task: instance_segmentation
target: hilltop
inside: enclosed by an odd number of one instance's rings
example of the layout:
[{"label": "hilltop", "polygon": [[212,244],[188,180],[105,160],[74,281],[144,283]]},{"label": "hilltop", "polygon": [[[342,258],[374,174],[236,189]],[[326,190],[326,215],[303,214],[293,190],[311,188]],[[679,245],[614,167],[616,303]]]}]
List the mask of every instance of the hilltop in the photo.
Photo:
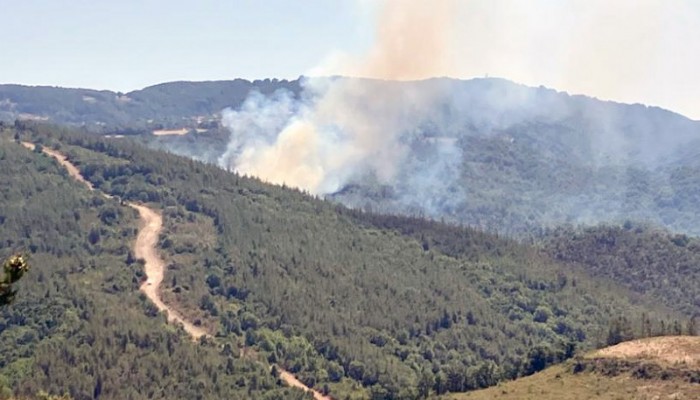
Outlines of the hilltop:
[{"label": "hilltop", "polygon": [[85,127],[91,131],[113,133],[118,132],[131,134],[159,129],[205,126],[207,122],[215,121],[215,116],[225,108],[239,106],[253,90],[268,95],[279,89],[299,92],[299,80],[292,81],[271,79],[251,81],[240,79],[226,81],[190,82],[169,82],[126,93],[104,90],[0,84],[0,121],[10,122],[16,119],[37,120]]},{"label": "hilltop", "polygon": [[617,345],[589,353],[580,358],[545,370],[532,376],[501,384],[496,387],[470,393],[450,396],[447,398],[468,400],[491,399],[512,399],[525,400],[529,399],[552,400],[583,399],[628,399],[632,400],[653,399],[700,399],[700,337],[680,337],[657,337],[621,343]]}]

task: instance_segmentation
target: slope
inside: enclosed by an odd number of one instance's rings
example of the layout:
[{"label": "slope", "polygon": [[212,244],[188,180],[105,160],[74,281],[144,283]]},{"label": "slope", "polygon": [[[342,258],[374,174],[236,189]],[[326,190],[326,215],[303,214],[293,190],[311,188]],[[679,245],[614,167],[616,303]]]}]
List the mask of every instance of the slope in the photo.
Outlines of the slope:
[{"label": "slope", "polygon": [[[162,219],[158,213],[147,207],[133,203],[126,204],[137,210],[141,221],[141,226],[134,242],[134,254],[136,258],[144,261],[145,280],[140,284],[140,289],[155,305],[159,311],[165,311],[169,322],[180,324],[183,328],[196,341],[207,334],[203,329],[194,325],[181,317],[179,312],[167,306],[161,299],[159,293],[159,286],[163,279],[164,261],[157,255],[156,243],[162,227]],[[42,152],[56,159],[62,167],[66,168],[71,177],[86,185],[90,190],[94,189],[91,183],[85,180],[76,167],[62,154],[52,149],[40,148]],[[24,146],[31,150],[36,150],[34,143],[22,142]],[[110,200],[110,195],[101,194]]]},{"label": "slope", "polygon": [[41,389],[54,394],[68,393],[73,399],[104,398],[135,399],[161,397],[178,398],[200,396],[207,398],[235,397],[240,398],[256,398],[263,392],[282,397],[302,398],[303,392],[282,388],[264,365],[228,355],[209,343],[196,344],[186,339],[181,331],[163,324],[164,319],[137,289],[143,275],[142,265],[134,260],[127,244],[134,240],[137,226],[136,216],[117,202],[92,193],[75,181],[49,157],[25,149],[19,144],[9,141],[14,132],[3,130],[0,134],[0,159],[2,196],[0,200],[0,250],[3,255],[16,251],[29,251],[34,269],[19,285],[19,293],[15,304],[0,310],[0,346],[3,350],[0,360],[0,388],[4,397],[13,393],[34,398]]},{"label": "slope", "polygon": [[[602,101],[584,96],[575,96],[542,87],[528,87],[497,78],[468,80],[436,79],[415,82],[355,81],[364,93],[398,92],[392,108],[410,110],[414,99],[423,99],[424,109],[419,110],[423,118],[398,133],[409,155],[397,165],[398,173],[391,181],[378,182],[373,171],[360,168],[332,198],[346,205],[382,212],[425,216],[457,222],[512,235],[539,235],[542,226],[555,226],[563,222],[598,223],[630,219],[650,221],[679,232],[699,234],[696,151],[700,138],[700,123],[660,108]],[[223,108],[239,108],[251,92],[259,92],[268,97],[277,90],[291,91],[292,97],[308,105],[318,94],[301,80],[262,80],[251,82],[239,79],[231,81],[166,83],[125,94],[106,91],[0,85],[0,120],[11,121],[17,117],[41,119],[83,126],[99,132],[139,134],[153,146],[216,163],[230,142],[219,115]],[[152,129],[201,126],[212,129],[212,134],[161,138],[150,135]],[[377,122],[385,117],[379,95],[347,105],[359,110],[368,110]],[[264,107],[267,100],[259,100],[254,107]],[[279,132],[264,132],[269,137]]]},{"label": "slope", "polygon": [[543,226],[556,226],[563,223],[623,222],[627,219],[650,221],[686,233],[698,234],[696,179],[688,168],[688,149],[696,148],[696,141],[700,139],[700,123],[659,108],[602,101],[584,96],[574,96],[541,87],[532,88],[497,79],[476,79],[468,81],[436,80],[422,92],[438,91],[441,95],[421,123],[410,127],[403,140],[410,151],[398,167],[399,171],[392,181],[378,182],[371,173],[353,177],[344,189],[331,195],[333,199],[348,205],[383,212],[419,215],[477,226],[488,230],[525,237],[539,234]]},{"label": "slope", "polygon": [[[397,156],[396,174],[389,179],[379,179],[384,173],[362,165],[344,173],[347,177],[337,192],[326,195],[348,206],[384,213],[427,216],[518,236],[539,235],[542,227],[570,223],[623,222],[627,219],[649,221],[680,232],[699,234],[696,149],[700,138],[700,123],[663,109],[636,104],[622,104],[581,96],[575,96],[542,87],[534,88],[499,79],[468,80],[436,79],[414,82],[352,80],[351,86],[368,95],[347,99],[343,109],[361,110],[368,120],[386,124],[390,133],[399,137],[385,152]],[[220,160],[229,143],[239,147],[242,132],[256,132],[268,141],[274,139],[285,124],[299,117],[275,115],[275,96],[251,98],[248,109],[257,110],[253,119],[244,111],[239,120],[223,120],[222,124],[238,128],[239,133],[229,138],[220,126],[210,134],[160,138],[142,136],[150,145],[229,168],[237,164],[230,159]],[[313,81],[308,85],[298,81],[292,90],[304,110],[312,106],[317,95]],[[193,93],[199,93],[200,85],[181,83],[170,88],[181,87],[182,91],[168,90],[169,102],[188,101]],[[413,116],[407,121],[386,122],[388,101],[395,114]],[[229,105],[242,105],[243,98],[237,95]],[[332,138],[337,127],[330,126],[327,133]],[[154,96],[147,101],[157,102],[158,97]],[[213,99],[212,104],[225,104]]]},{"label": "slope", "polygon": [[535,399],[547,400],[590,399],[621,399],[638,400],[655,398],[660,399],[693,399],[700,398],[700,337],[657,337],[623,343],[588,354],[582,358],[553,367],[532,376],[505,383],[491,389],[447,397],[453,399],[516,399],[520,400]]},{"label": "slope", "polygon": [[[126,204],[137,210],[142,221],[139,232],[134,243],[134,253],[137,258],[144,260],[145,278],[139,288],[158,309],[166,313],[168,322],[181,326],[195,341],[206,336],[210,336],[203,328],[196,326],[181,316],[180,312],[165,304],[160,295],[160,285],[163,279],[165,266],[164,262],[157,253],[156,243],[162,227],[162,218],[157,212],[145,206],[133,203]],[[56,159],[69,173],[76,180],[85,184],[90,190],[94,189],[91,183],[85,180],[78,170],[63,154],[51,149],[41,148],[42,152]],[[304,385],[288,372],[281,369],[279,376],[286,384],[312,393],[317,400],[327,400],[328,398]],[[24,146],[31,150],[36,150],[36,145],[23,141]],[[103,193],[106,198],[112,197]]]},{"label": "slope", "polygon": [[276,80],[264,80],[250,81],[238,79],[230,81],[196,82],[173,82],[156,85],[128,93],[121,93],[105,90],[100,91],[87,89],[0,84],[0,121],[12,121],[18,118],[25,119],[48,120],[55,123],[78,125],[99,132],[125,131],[129,133],[139,132],[149,128],[196,126],[196,117],[211,117],[227,107],[238,107],[252,90],[267,94],[281,88],[298,93],[298,81]]},{"label": "slope", "polygon": [[637,293],[651,295],[667,306],[691,316],[700,317],[700,239],[680,234],[676,234],[648,225],[628,222],[621,226],[612,226],[606,225],[584,228],[560,227],[547,233],[543,244],[544,250],[554,258],[564,262],[576,263],[584,268],[591,274],[615,282]]},{"label": "slope", "polygon": [[354,393],[392,398],[417,397],[425,390],[458,391],[491,385],[498,380],[533,372],[542,366],[532,363],[532,357],[544,354],[548,364],[568,357],[576,346],[587,348],[605,340],[609,323],[621,315],[640,319],[644,312],[659,326],[658,315],[669,312],[651,305],[651,299],[627,297],[624,289],[586,276],[582,271],[562,267],[532,248],[483,232],[421,220],[358,213],[300,193],[231,174],[214,167],[144,148],[129,141],[108,141],[37,124],[20,134],[60,147],[95,186],[122,199],[148,202],[163,209],[165,237],[158,242],[167,264],[163,296],[178,304],[186,318],[197,319],[219,337],[240,340],[270,362],[276,362],[297,375],[301,381],[339,398]]}]

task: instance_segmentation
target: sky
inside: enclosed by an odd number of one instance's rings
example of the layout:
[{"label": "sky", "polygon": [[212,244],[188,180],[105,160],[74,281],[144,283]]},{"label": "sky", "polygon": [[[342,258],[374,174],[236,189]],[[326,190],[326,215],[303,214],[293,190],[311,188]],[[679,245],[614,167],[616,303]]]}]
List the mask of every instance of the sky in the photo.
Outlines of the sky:
[{"label": "sky", "polygon": [[[177,80],[196,80],[284,78],[293,79],[301,75],[350,74],[358,70],[347,67],[372,49],[382,11],[381,0],[123,0],[0,0],[0,83],[108,89],[125,92],[158,83]],[[450,28],[445,62],[437,69],[415,77],[446,76],[467,79],[475,77],[497,76],[534,86],[542,85],[571,93],[590,95],[604,99],[661,106],[700,121],[700,0],[424,0],[428,2],[451,2],[456,6],[445,26]],[[411,32],[389,32],[399,45],[412,49],[421,25]],[[420,46],[415,46],[415,60],[426,56]],[[401,7],[404,0],[385,0]]]}]

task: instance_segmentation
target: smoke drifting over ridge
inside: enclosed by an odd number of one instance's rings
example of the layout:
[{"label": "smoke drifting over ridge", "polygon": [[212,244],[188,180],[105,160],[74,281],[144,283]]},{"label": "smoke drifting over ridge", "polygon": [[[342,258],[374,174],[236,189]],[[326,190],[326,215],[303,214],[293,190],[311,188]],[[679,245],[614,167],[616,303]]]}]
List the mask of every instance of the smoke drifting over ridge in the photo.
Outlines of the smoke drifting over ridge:
[{"label": "smoke drifting over ridge", "polygon": [[[506,0],[491,0],[480,2],[443,2],[429,7],[422,1],[385,2],[379,13],[376,39],[364,56],[354,59],[335,55],[318,66],[314,76],[353,76],[358,78],[304,78],[271,94],[251,93],[243,104],[223,113],[223,124],[231,130],[228,142],[219,136],[195,142],[195,138],[171,137],[167,149],[268,181],[298,187],[356,209],[434,218],[514,235],[529,234],[564,223],[594,224],[600,222],[645,221],[685,233],[700,234],[700,202],[695,201],[700,165],[700,124],[663,109],[636,104],[621,104],[491,77],[463,80],[433,76],[481,76],[487,72],[532,84],[567,89],[563,83],[571,78],[592,94],[601,94],[599,74],[624,86],[642,80],[642,86],[666,74],[647,74],[649,60],[655,60],[647,42],[636,44],[623,64],[616,49],[629,45],[627,27],[646,32],[645,26],[657,20],[659,0],[622,0],[611,9],[604,1],[572,1],[574,8],[543,0],[532,0],[539,8]],[[586,75],[591,79],[573,79],[571,63],[577,63],[576,71],[606,71]],[[640,62],[638,54],[646,55],[637,69],[629,67]],[[607,21],[604,30],[589,29]],[[601,16],[610,10],[613,23]],[[683,94],[669,87],[669,96]],[[469,62],[467,70],[454,62]],[[360,2],[371,8],[378,3]],[[576,32],[562,36],[556,32]],[[552,38],[549,46],[542,38]]]},{"label": "smoke drifting over ridge", "polygon": [[[226,151],[219,159],[219,164],[223,167],[273,183],[297,187],[315,194],[327,194],[338,190],[353,176],[360,174],[373,174],[379,182],[388,182],[396,176],[397,170],[408,148],[403,138],[427,118],[434,103],[441,98],[440,85],[432,86],[430,90],[412,91],[400,85],[363,79],[317,78],[303,81],[304,90],[298,102],[289,93],[279,92],[269,98],[253,93],[238,111],[226,110],[223,116],[223,124],[231,130],[231,138]],[[378,22],[377,35],[374,44],[364,59],[347,61],[345,65],[335,69],[347,75],[390,80],[412,80],[429,78],[450,71],[449,46],[456,3],[451,0],[428,2],[417,0],[388,0],[383,5]]]}]

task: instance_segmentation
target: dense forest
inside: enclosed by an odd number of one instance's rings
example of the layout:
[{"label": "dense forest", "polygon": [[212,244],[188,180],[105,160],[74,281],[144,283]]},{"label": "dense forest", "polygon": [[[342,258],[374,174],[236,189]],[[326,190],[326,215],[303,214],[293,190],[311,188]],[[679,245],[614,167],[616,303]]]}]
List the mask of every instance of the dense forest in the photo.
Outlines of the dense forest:
[{"label": "dense forest", "polygon": [[269,372],[268,366],[252,359],[240,359],[234,343],[193,343],[180,329],[166,325],[164,316],[158,315],[137,288],[143,274],[140,262],[129,255],[138,225],[134,211],[119,205],[118,200],[107,200],[76,182],[53,159],[36,152],[31,152],[12,140],[16,132],[3,126],[0,131],[0,258],[4,260],[15,253],[27,253],[32,268],[14,287],[17,292],[13,304],[0,308],[0,399],[14,394],[21,397],[38,398],[42,392],[57,395],[67,394],[73,399],[213,398],[298,399],[305,397],[301,391],[284,388]]},{"label": "dense forest", "polygon": [[527,88],[505,82],[483,80],[457,83],[444,103],[440,104],[426,122],[408,135],[410,151],[401,164],[399,173],[392,181],[381,183],[369,176],[356,176],[341,190],[328,196],[334,200],[350,206],[380,212],[422,216],[464,224],[521,238],[540,237],[545,230],[564,224],[623,223],[627,220],[643,221],[678,232],[695,235],[699,234],[698,181],[699,171],[697,148],[700,141],[700,123],[661,109],[599,101],[581,96],[572,96],[542,88]]},{"label": "dense forest", "polygon": [[582,228],[560,227],[548,233],[544,246],[546,252],[556,259],[580,264],[592,274],[617,283],[637,293],[651,295],[669,307],[689,315],[700,316],[700,239],[682,234],[673,234],[667,231],[644,224],[627,222],[621,226],[602,226]]},{"label": "dense forest", "polygon": [[[123,358],[170,365],[172,377],[184,363],[203,371],[201,380],[212,395],[230,390],[269,390],[273,397],[276,382],[261,365],[229,355],[238,345],[260,363],[274,363],[296,374],[305,383],[338,398],[367,398],[410,399],[489,386],[501,380],[529,374],[583,350],[646,334],[663,334],[685,325],[693,314],[678,304],[692,304],[690,297],[661,302],[662,291],[643,293],[623,282],[613,283],[594,272],[574,255],[548,254],[542,249],[470,228],[414,218],[384,216],[346,208],[303,193],[229,173],[214,166],[146,148],[127,139],[109,140],[42,124],[24,123],[14,132],[21,138],[61,149],[99,190],[128,200],[148,203],[163,210],[165,229],[159,245],[169,264],[164,283],[164,297],[197,323],[207,327],[215,336],[210,344],[192,345],[176,332],[158,330],[163,316],[148,315],[149,307],[134,289],[141,269],[129,254],[128,242],[134,237],[134,214],[104,200],[98,207],[114,208],[104,218],[113,225],[97,223],[102,215],[98,210],[95,218],[81,217],[88,245],[91,230],[98,230],[100,252],[86,258],[100,261],[99,276],[124,274],[121,289],[89,298],[109,309],[108,297],[132,306],[126,314],[122,306],[112,325],[105,322],[103,309],[84,321],[85,326],[132,326],[137,331],[152,327],[147,346],[140,342]],[[230,387],[221,372],[229,361],[246,384],[255,376],[256,386]],[[33,386],[57,390],[69,381],[55,379],[32,370],[30,360],[23,365],[43,378],[31,380]],[[41,160],[68,188],[77,189],[47,158],[17,150],[17,154]],[[89,290],[81,283],[91,276],[84,268],[68,275],[77,281],[75,291]],[[169,334],[176,339],[182,355],[160,349]],[[13,377],[10,387],[24,387],[14,370],[3,367],[3,375]],[[54,245],[53,239],[32,237],[36,246]],[[86,205],[98,197],[80,189],[72,196],[87,196]],[[50,208],[56,210],[81,210],[73,204]],[[109,228],[120,230],[123,241],[110,236]],[[68,247],[88,250],[92,247],[81,242]],[[145,346],[150,356],[140,359],[136,354]],[[147,387],[160,387],[164,381],[155,381]],[[167,390],[189,390],[180,385]],[[43,290],[23,290],[34,295]],[[107,334],[93,339],[100,343]]]}]

